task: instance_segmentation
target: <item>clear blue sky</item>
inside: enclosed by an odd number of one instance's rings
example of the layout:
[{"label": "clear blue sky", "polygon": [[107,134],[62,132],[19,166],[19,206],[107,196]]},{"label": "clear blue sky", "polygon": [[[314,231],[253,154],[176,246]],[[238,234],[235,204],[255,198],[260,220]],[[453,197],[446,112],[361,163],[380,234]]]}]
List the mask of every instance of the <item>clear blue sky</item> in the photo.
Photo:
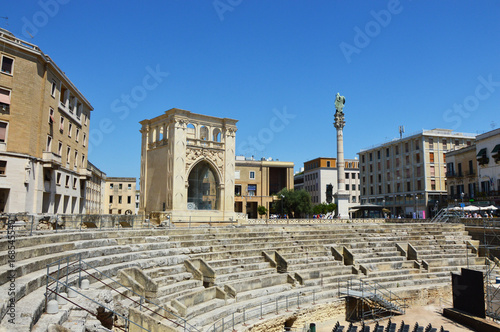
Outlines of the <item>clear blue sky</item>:
[{"label": "clear blue sky", "polygon": [[89,159],[110,176],[140,177],[140,121],[157,116],[174,107],[208,115],[238,119],[237,154],[271,157],[294,162],[297,170],[305,161],[319,157],[335,157],[334,98],[337,91],[345,96],[346,126],[344,130],[346,158],[354,158],[360,149],[398,137],[398,125],[404,125],[408,134],[422,129],[449,128],[464,132],[481,133],[500,126],[500,1],[410,1],[344,1],[238,0],[196,1],[180,0],[146,1],[97,1],[57,0],[23,1],[2,0],[0,10],[0,26],[37,45],[57,63],[93,105]]}]

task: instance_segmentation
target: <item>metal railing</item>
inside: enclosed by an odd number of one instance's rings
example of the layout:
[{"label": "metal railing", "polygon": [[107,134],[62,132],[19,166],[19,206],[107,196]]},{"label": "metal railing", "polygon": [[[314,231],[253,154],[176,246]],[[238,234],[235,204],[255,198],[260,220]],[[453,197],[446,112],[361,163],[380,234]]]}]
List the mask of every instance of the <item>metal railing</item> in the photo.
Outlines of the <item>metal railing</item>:
[{"label": "metal railing", "polygon": [[368,302],[368,301],[377,303],[380,307],[365,312],[364,306],[362,306],[361,313],[361,317],[364,322],[364,318],[376,319],[380,316],[384,315],[389,316],[393,316],[395,312],[400,314],[404,314],[407,307],[406,300],[398,296],[392,291],[376,282],[350,278],[350,279],[346,281],[346,288],[345,295],[361,298],[363,302]]},{"label": "metal railing", "polygon": [[248,326],[248,323],[253,320],[263,320],[266,315],[272,314],[279,315],[281,311],[283,313],[289,312],[293,309],[301,309],[301,306],[311,303],[316,304],[316,292],[314,291],[306,295],[299,292],[295,294],[289,295],[266,302],[262,302],[256,307],[237,309],[229,315],[218,320],[205,331],[212,332],[236,331],[235,327],[238,325]]},{"label": "metal railing", "polygon": [[[71,255],[47,265],[46,291],[45,295],[46,303],[46,307],[51,293],[55,296],[63,297],[72,303],[94,315],[93,313],[61,295],[64,290],[72,290],[106,309],[116,315],[124,319],[127,323],[131,323],[146,331],[150,331],[135,323],[128,318],[108,308],[104,305],[88,297],[75,289],[81,287],[81,282],[84,277],[91,278],[100,283],[111,291],[133,302],[138,307],[140,311],[145,311],[152,319],[156,315],[160,319],[165,319],[186,331],[191,331],[202,332],[187,322],[187,320],[179,316],[156,303],[138,294],[132,290],[93,266],[82,260],[82,254]],[[168,313],[169,316],[176,317],[174,320],[161,313]],[[119,286],[123,291],[118,290]],[[51,271],[54,266],[55,270]],[[135,297],[136,299],[130,298]]]}]

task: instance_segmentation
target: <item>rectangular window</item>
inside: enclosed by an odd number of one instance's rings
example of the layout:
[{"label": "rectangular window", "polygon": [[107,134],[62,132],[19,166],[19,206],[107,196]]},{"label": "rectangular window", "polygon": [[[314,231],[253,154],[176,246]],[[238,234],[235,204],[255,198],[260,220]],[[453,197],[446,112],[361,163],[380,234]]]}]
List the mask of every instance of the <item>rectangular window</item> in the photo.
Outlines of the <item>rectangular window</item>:
[{"label": "rectangular window", "polygon": [[420,177],[421,175],[421,168],[419,165],[416,169],[416,173],[417,177]]},{"label": "rectangular window", "polygon": [[82,143],[85,148],[86,145],[86,133],[83,133],[83,142]]},{"label": "rectangular window", "polygon": [[123,189],[123,185],[121,182],[119,185],[119,190],[122,190]]},{"label": "rectangular window", "polygon": [[122,196],[118,196],[118,203],[121,204],[122,202]]},{"label": "rectangular window", "polygon": [[6,142],[7,130],[7,123],[5,122],[0,122],[0,143],[4,143]]},{"label": "rectangular window", "polygon": [[434,153],[432,152],[429,153],[429,158],[431,163],[434,163]]},{"label": "rectangular window", "polygon": [[127,196],[127,204],[131,204],[131,196]]},{"label": "rectangular window", "polygon": [[390,155],[390,149],[388,148],[386,148],[386,157],[389,157]]},{"label": "rectangular window", "polygon": [[435,180],[431,180],[431,190],[436,190],[436,181]]},{"label": "rectangular window", "polygon": [[71,148],[69,147],[67,147],[67,162],[68,166],[70,164]]},{"label": "rectangular window", "polygon": [[[79,151],[75,150],[74,157],[74,167],[77,167],[78,157],[78,152]],[[82,166],[83,168],[83,165]]]},{"label": "rectangular window", "polygon": [[6,173],[6,169],[7,161],[2,161],[4,160],[0,161],[0,175],[5,175]]},{"label": "rectangular window", "polygon": [[473,161],[471,160],[469,160],[469,175],[473,175],[474,174]]},{"label": "rectangular window", "polygon": [[256,196],[257,186],[256,184],[249,184],[247,187],[248,192],[248,196]]},{"label": "rectangular window", "polygon": [[110,183],[110,189],[113,189],[114,187],[113,183]]},{"label": "rectangular window", "polygon": [[421,181],[422,180],[418,180],[417,183],[417,190],[422,190]]},{"label": "rectangular window", "polygon": [[398,155],[399,155],[399,146],[395,146],[395,154]]},{"label": "rectangular window", "polygon": [[433,177],[435,176],[435,168],[432,164],[430,167],[430,176]]},{"label": "rectangular window", "polygon": [[77,180],[76,176],[73,180],[73,189],[76,189],[77,187]]},{"label": "rectangular window", "polygon": [[56,91],[57,86],[55,80],[52,80],[51,85],[51,96],[54,97],[55,97]]},{"label": "rectangular window", "polygon": [[347,190],[348,191],[350,187],[349,184],[345,184],[345,190]]},{"label": "rectangular window", "polygon": [[131,190],[132,188],[132,184],[128,184],[128,190]]},{"label": "rectangular window", "polygon": [[345,173],[345,178],[348,179],[349,179],[349,173]]},{"label": "rectangular window", "polygon": [[61,178],[62,176],[60,172],[57,172],[56,175],[56,183],[57,185],[61,185]]},{"label": "rectangular window", "polygon": [[328,168],[331,167],[331,162],[330,161],[326,161],[328,162],[326,163]]},{"label": "rectangular window", "polygon": [[78,142],[79,141],[80,129],[77,128],[76,131],[76,142]]},{"label": "rectangular window", "polygon": [[377,159],[380,159],[381,155],[381,153],[379,149],[377,152]]},{"label": "rectangular window", "polygon": [[72,131],[73,127],[72,123],[69,123],[68,132],[68,137],[71,137],[72,135]]},{"label": "rectangular window", "polygon": [[416,163],[420,163],[420,155],[418,152],[416,155]]},{"label": "rectangular window", "polygon": [[66,175],[65,182],[65,187],[69,187],[70,181],[70,176],[68,175]]},{"label": "rectangular window", "polygon": [[240,170],[235,170],[235,179],[240,179]]},{"label": "rectangular window", "polygon": [[109,202],[110,204],[113,203],[113,196],[110,196],[109,198]]},{"label": "rectangular window", "polygon": [[81,163],[81,167],[83,168],[87,166],[85,163],[85,156],[86,155],[82,154]]},{"label": "rectangular window", "polygon": [[443,150],[447,150],[447,141],[446,139],[442,139],[442,144]]},{"label": "rectangular window", "polygon": [[4,56],[2,56],[1,71],[1,72],[12,75],[13,73],[13,67],[14,59]]},{"label": "rectangular window", "polygon": [[0,111],[4,113],[6,113],[10,112],[11,95],[11,91],[5,89],[1,89],[0,87]]},{"label": "rectangular window", "polygon": [[406,185],[407,188],[406,189],[407,192],[410,192],[411,190],[411,183],[409,182],[407,182]]},{"label": "rectangular window", "polygon": [[434,148],[434,143],[432,138],[429,138],[429,149],[433,150]]},{"label": "rectangular window", "polygon": [[51,124],[55,122],[54,116],[54,112],[53,108],[50,108],[49,111],[49,116],[48,120],[49,124]]},{"label": "rectangular window", "polygon": [[52,138],[49,134],[47,137],[47,140],[46,151],[50,152],[51,150]]},{"label": "rectangular window", "polygon": [[60,119],[60,129],[59,127],[60,132],[63,132],[64,130],[64,117],[61,116]]},{"label": "rectangular window", "polygon": [[417,141],[419,140],[415,141],[415,149],[418,150],[419,150],[419,141]]},{"label": "rectangular window", "polygon": [[408,153],[409,151],[409,144],[407,141],[405,144],[405,152]]},{"label": "rectangular window", "polygon": [[254,171],[250,171],[249,176],[250,179],[255,179],[255,172]]}]

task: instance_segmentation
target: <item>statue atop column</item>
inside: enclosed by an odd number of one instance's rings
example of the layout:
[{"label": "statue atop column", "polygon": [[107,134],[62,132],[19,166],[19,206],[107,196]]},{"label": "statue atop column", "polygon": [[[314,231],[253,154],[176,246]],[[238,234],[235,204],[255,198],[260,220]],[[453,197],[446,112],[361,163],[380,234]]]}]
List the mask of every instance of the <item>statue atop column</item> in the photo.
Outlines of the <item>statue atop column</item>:
[{"label": "statue atop column", "polygon": [[335,198],[337,206],[337,213],[339,218],[345,219],[349,218],[348,210],[349,198],[349,193],[345,189],[345,167],[343,145],[343,130],[345,123],[343,109],[345,102],[345,97],[337,93],[335,100],[335,105],[336,111],[334,116],[335,120],[334,125],[337,131],[337,193],[335,194]]},{"label": "statue atop column", "polygon": [[335,101],[335,106],[337,111],[339,112],[343,112],[343,108],[345,103],[345,97],[339,95],[341,94],[337,93]]},{"label": "statue atop column", "polygon": [[334,114],[335,120],[334,127],[337,129],[342,129],[345,125],[345,123],[343,109],[345,102],[345,97],[339,95],[341,94],[337,93],[335,101],[335,105],[336,111],[335,116]]}]

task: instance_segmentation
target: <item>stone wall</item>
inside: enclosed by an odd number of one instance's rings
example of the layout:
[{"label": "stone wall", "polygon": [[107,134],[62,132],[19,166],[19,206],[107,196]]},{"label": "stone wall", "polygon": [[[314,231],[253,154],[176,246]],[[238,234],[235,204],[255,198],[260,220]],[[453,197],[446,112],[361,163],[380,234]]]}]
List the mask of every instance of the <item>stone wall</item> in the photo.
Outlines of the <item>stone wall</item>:
[{"label": "stone wall", "polygon": [[292,327],[295,328],[300,328],[314,321],[315,323],[329,320],[333,317],[345,317],[345,300],[341,299],[338,299],[333,302],[321,304],[301,310],[296,311],[267,320],[261,324],[251,326],[243,331],[254,332],[282,332],[286,321],[290,320],[294,320]]}]

